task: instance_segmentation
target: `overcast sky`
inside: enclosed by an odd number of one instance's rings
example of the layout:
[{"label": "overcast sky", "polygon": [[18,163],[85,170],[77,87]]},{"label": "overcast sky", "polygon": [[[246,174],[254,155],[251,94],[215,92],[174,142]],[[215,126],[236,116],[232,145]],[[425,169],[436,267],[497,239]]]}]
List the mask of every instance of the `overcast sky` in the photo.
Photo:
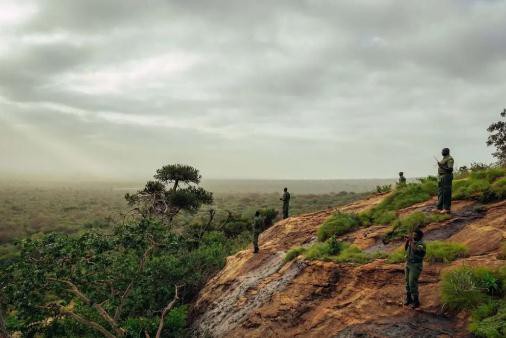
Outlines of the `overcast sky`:
[{"label": "overcast sky", "polygon": [[433,155],[439,155],[442,147],[449,146],[459,166],[475,161],[490,162],[492,149],[486,147],[486,127],[498,117],[506,103],[506,1],[377,1],[337,1],[255,0],[203,1],[76,0],[46,1],[0,0],[0,173],[5,174],[94,178],[148,178],[156,168],[168,163],[186,163],[198,167],[206,178],[354,178],[393,177],[401,169],[410,177],[435,173]]}]

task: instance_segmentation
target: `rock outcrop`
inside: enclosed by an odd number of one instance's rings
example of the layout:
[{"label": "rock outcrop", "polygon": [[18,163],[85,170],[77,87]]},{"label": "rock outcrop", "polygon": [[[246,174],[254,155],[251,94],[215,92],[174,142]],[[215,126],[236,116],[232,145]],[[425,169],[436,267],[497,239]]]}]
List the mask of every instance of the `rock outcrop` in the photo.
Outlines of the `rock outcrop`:
[{"label": "rock outcrop", "polygon": [[[495,266],[505,263],[497,258],[500,242],[506,237],[506,201],[487,205],[479,210],[470,201],[456,201],[452,218],[425,226],[426,240],[447,240],[464,243],[469,247],[470,256],[448,264],[426,264],[420,280],[421,308],[416,311],[403,306],[404,284],[403,264],[387,264],[382,258],[363,265],[303,260],[302,256],[284,265],[283,259],[286,252],[292,247],[308,245],[316,240],[316,232],[321,223],[336,210],[332,209],[287,219],[277,223],[260,236],[260,253],[255,255],[248,249],[228,258],[225,268],[210,280],[202,291],[193,308],[194,336],[230,337],[466,337],[467,317],[463,314],[456,316],[444,312],[439,295],[439,284],[441,271],[461,264]],[[398,241],[384,245],[380,239],[389,229],[384,226],[374,226],[343,235],[342,239],[351,242],[366,251],[393,251],[402,244]],[[381,201],[384,196],[378,195],[339,209],[346,212],[360,212],[372,207]],[[420,210],[428,210],[435,202],[431,200],[400,211],[403,215]]]}]

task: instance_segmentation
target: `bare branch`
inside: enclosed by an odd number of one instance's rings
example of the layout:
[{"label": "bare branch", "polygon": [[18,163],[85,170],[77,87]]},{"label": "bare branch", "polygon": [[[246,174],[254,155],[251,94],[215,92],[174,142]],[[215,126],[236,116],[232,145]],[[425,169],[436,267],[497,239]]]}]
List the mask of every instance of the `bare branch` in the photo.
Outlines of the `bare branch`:
[{"label": "bare branch", "polygon": [[116,336],[110,332],[101,325],[93,321],[91,321],[65,308],[60,306],[60,313],[63,315],[69,316],[71,317],[80,323],[99,332],[103,335],[108,338],[116,338]]},{"label": "bare branch", "polygon": [[92,302],[85,294],[81,292],[75,284],[68,280],[63,280],[52,278],[48,278],[48,280],[59,282],[65,284],[70,288],[66,290],[73,294],[81,300],[86,304],[93,307],[97,310],[104,320],[106,320],[111,326],[116,334],[120,336],[124,336],[126,332],[123,328],[119,327],[117,321],[112,318],[106,310],[100,304]]},{"label": "bare branch", "polygon": [[160,338],[164,327],[164,320],[166,315],[174,306],[178,300],[179,298],[178,294],[179,286],[175,286],[175,293],[174,297],[170,303],[164,308],[161,314],[158,328],[155,338]]}]

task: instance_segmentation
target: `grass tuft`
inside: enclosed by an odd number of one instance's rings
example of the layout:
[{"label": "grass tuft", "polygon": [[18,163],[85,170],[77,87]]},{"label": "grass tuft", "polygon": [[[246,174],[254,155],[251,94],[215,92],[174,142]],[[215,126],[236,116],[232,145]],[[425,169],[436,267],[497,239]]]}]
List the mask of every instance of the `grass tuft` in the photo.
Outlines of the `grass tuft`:
[{"label": "grass tuft", "polygon": [[456,243],[440,241],[431,241],[426,243],[427,248],[426,253],[425,260],[432,263],[440,262],[443,263],[448,263],[460,258],[468,256],[468,249],[466,245],[460,243]]},{"label": "grass tuft", "polygon": [[291,261],[300,255],[305,252],[306,249],[302,247],[296,247],[291,249],[289,249],[284,258],[284,263]]},{"label": "grass tuft", "polygon": [[482,168],[476,169],[462,179],[455,180],[453,183],[453,199],[475,199],[483,202],[487,202],[504,199],[506,198],[506,168],[502,167],[491,167],[489,168]]},{"label": "grass tuft", "polygon": [[351,231],[357,228],[362,225],[362,221],[358,215],[352,214],[348,214],[339,212],[329,217],[323,224],[322,224],[318,230],[317,234],[318,240],[322,242],[332,237],[338,236]]},{"label": "grass tuft", "polygon": [[395,239],[404,237],[415,230],[421,228],[426,225],[435,222],[440,222],[446,220],[450,218],[450,216],[445,214],[431,214],[420,212],[416,212],[407,216],[397,219],[392,225],[392,230],[386,235],[384,240],[387,242]]},{"label": "grass tuft", "polygon": [[461,266],[443,274],[441,293],[441,299],[450,309],[457,310],[466,310],[471,311],[471,321],[469,326],[469,330],[478,337],[506,337],[506,266],[495,270],[490,268]]}]

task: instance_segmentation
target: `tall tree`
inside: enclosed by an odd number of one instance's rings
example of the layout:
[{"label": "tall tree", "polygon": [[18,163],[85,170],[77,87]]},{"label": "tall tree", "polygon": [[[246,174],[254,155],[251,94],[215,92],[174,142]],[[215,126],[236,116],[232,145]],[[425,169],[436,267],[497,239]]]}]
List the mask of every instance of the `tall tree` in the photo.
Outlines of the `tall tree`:
[{"label": "tall tree", "polygon": [[[492,146],[492,145],[496,147],[497,151],[493,153],[493,156],[497,158],[499,164],[505,166],[506,164],[506,121],[502,121],[500,120],[490,125],[487,130],[490,134],[487,141],[487,146]],[[506,108],[500,114],[501,117],[506,117]]]},{"label": "tall tree", "polygon": [[213,203],[213,194],[198,186],[202,177],[197,169],[187,165],[174,164],[172,165],[167,165],[157,170],[154,176],[155,181],[148,181],[143,189],[134,194],[126,194],[125,198],[134,209],[132,209],[144,218],[155,217],[162,220],[165,224],[170,225],[174,217],[181,211],[195,212],[199,210],[202,205]]}]

